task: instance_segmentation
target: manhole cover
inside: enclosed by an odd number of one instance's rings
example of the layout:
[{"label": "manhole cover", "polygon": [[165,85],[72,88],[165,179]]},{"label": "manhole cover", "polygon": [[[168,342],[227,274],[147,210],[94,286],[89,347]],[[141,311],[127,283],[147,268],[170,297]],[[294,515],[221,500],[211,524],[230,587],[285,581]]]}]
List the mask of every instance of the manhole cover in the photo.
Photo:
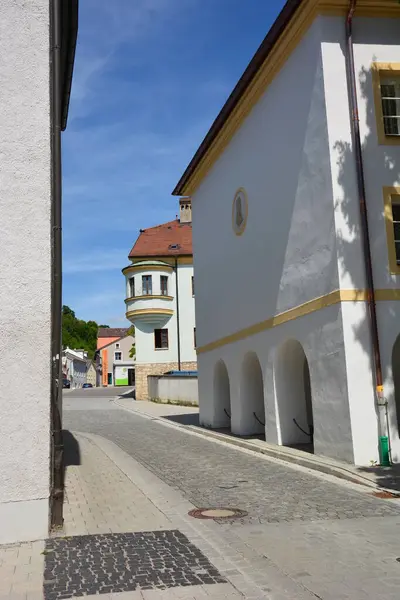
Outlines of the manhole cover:
[{"label": "manhole cover", "polygon": [[205,519],[228,519],[239,518],[247,516],[247,512],[240,509],[234,508],[203,508],[199,509],[195,509],[191,510],[188,514],[194,518]]}]

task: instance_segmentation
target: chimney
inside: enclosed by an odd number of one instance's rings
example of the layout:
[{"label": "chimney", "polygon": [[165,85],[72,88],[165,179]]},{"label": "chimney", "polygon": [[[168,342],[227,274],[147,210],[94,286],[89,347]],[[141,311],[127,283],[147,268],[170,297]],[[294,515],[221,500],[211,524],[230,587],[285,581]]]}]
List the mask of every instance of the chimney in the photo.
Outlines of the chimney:
[{"label": "chimney", "polygon": [[191,223],[192,221],[192,215],[191,200],[190,196],[185,198],[181,198],[179,201],[180,207],[180,223]]}]

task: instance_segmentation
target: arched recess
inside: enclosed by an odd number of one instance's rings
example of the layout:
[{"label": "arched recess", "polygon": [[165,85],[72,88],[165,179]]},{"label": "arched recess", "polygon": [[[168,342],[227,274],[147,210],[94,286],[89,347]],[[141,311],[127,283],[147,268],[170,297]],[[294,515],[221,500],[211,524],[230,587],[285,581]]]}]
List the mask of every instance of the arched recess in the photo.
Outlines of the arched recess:
[{"label": "arched recess", "polygon": [[311,384],[308,362],[304,351],[300,343],[296,340],[288,340],[282,345],[277,354],[274,367],[274,374],[276,401],[278,420],[278,438],[282,445],[293,446],[301,446],[308,450],[313,452],[313,435],[314,429]]},{"label": "arched recess", "polygon": [[396,340],[393,347],[392,354],[392,371],[394,387],[394,394],[396,411],[397,423],[397,428],[400,437],[400,334]]},{"label": "arched recess", "polygon": [[261,366],[256,352],[250,352],[245,356],[242,367],[240,395],[241,411],[242,416],[241,421],[241,435],[265,434],[265,419],[264,386]]},{"label": "arched recess", "polygon": [[231,409],[229,376],[227,368],[223,360],[219,360],[215,365],[214,374],[213,390],[214,394],[214,423],[216,428],[231,428]]}]

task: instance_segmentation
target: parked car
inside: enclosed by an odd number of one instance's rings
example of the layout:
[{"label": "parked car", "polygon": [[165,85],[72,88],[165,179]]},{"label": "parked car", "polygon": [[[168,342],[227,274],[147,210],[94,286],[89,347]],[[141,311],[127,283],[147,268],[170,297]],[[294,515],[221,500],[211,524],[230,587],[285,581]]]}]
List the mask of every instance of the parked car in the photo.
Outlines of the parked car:
[{"label": "parked car", "polygon": [[62,388],[70,389],[71,385],[71,382],[67,379],[63,379],[62,384]]},{"label": "parked car", "polygon": [[93,385],[90,383],[84,383],[82,386],[82,388],[93,388]]}]

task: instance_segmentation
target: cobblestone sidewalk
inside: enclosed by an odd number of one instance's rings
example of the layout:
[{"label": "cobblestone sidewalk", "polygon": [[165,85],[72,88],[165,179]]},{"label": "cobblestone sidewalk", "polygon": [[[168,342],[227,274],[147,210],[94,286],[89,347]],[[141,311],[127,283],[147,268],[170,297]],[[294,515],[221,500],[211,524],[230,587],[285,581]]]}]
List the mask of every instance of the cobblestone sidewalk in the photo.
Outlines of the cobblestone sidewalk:
[{"label": "cobblestone sidewalk", "polygon": [[[243,557],[232,551],[227,545],[217,550],[217,537],[212,523],[191,522],[187,514],[193,506],[112,443],[97,436],[66,434],[67,454],[65,516],[64,531],[48,540],[0,548],[0,600],[54,600],[99,594],[106,600],[151,599],[170,600],[178,598],[197,599],[277,598],[266,593],[264,576],[255,584],[251,576],[261,575],[256,564],[252,572],[240,573],[232,560]],[[309,598],[308,594],[283,596],[279,598]],[[250,563],[245,561],[242,566],[250,567]]]}]

